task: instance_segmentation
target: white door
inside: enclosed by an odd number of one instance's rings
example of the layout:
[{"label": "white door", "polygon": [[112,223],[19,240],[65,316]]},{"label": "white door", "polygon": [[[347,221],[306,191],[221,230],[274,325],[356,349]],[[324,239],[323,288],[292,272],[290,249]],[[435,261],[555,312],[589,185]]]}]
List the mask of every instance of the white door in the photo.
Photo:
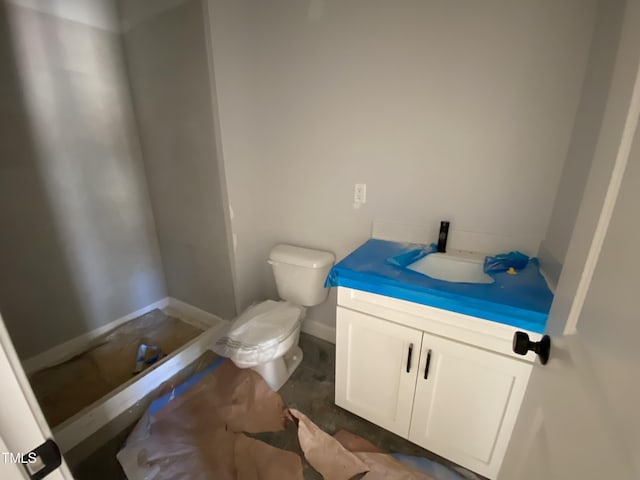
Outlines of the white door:
[{"label": "white door", "polygon": [[[608,103],[596,152],[550,317],[549,331],[553,333],[550,361],[546,366],[535,365],[499,479],[505,480],[533,480],[600,479],[634,480],[640,478],[640,155],[640,134],[638,130],[638,116],[640,109],[640,86],[638,72],[638,58],[640,54],[640,1],[629,0]],[[590,217],[595,217],[594,226],[589,233]],[[583,259],[579,252],[585,242]]]},{"label": "white door", "polygon": [[409,438],[412,442],[485,476],[495,478],[501,463],[532,368],[531,363],[424,333]]},{"label": "white door", "polygon": [[[1,316],[0,317],[0,383],[2,390],[0,397],[0,445],[2,457],[0,461],[0,478],[9,480],[29,478],[21,461],[27,463],[34,462],[31,467],[34,471],[38,469],[39,463],[25,454],[31,451],[53,437],[37,402],[22,368]],[[46,476],[47,480],[73,479],[63,458],[61,466]]]},{"label": "white door", "polygon": [[422,332],[338,306],[336,325],[336,404],[396,434],[406,438],[408,434],[421,346]]}]

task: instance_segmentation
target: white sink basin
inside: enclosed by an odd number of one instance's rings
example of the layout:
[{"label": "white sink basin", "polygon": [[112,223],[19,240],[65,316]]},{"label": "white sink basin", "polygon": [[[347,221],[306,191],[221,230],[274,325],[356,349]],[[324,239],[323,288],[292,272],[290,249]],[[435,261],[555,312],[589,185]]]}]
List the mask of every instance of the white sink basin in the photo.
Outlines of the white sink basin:
[{"label": "white sink basin", "polygon": [[428,276],[432,278],[452,282],[459,282],[484,284],[493,283],[494,279],[483,272],[483,261],[479,259],[460,257],[448,254],[438,253],[432,253],[406,266],[406,268]]}]

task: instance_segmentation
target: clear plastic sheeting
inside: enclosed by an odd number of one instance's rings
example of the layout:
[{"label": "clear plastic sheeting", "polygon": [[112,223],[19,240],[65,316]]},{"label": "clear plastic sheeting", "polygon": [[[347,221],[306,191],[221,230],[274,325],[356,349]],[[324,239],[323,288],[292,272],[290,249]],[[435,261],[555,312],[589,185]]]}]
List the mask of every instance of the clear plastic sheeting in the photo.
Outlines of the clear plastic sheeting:
[{"label": "clear plastic sheeting", "polygon": [[414,468],[429,475],[438,480],[481,480],[478,476],[472,472],[461,467],[457,466],[448,467],[428,458],[401,454],[391,454],[391,456],[403,464]]},{"label": "clear plastic sheeting", "polygon": [[[365,480],[454,480],[477,479],[468,472],[460,469],[461,477],[447,467],[438,465],[429,460],[401,455],[390,455],[358,435],[342,430],[332,436],[322,430],[300,411],[286,408],[282,397],[271,389],[258,373],[250,369],[238,369],[231,361],[218,359],[215,363],[190,378],[186,382],[154,401],[133,430],[117,456],[127,478],[131,480],[302,480],[306,478],[323,478],[327,480],[348,480],[356,477]],[[298,428],[287,428],[286,419],[294,421]],[[250,435],[271,432],[261,440]],[[304,455],[304,461],[300,456],[300,449]]]},{"label": "clear plastic sheeting", "polygon": [[285,429],[284,405],[281,397],[270,389],[257,372],[249,369],[238,369],[229,361],[224,361],[188,380],[183,388],[179,387],[166,396],[159,399],[159,404],[143,416],[127,439],[126,444],[116,456],[128,480],[303,480],[301,459],[296,453],[280,449],[246,435],[265,432],[279,432]]},{"label": "clear plastic sheeting", "polygon": [[229,358],[239,365],[253,364],[257,365],[274,359],[283,340],[293,334],[304,312],[304,307],[298,306],[288,302],[267,300],[267,301],[251,306],[242,313],[231,325],[228,332],[222,335],[213,347],[214,352],[222,356]]}]

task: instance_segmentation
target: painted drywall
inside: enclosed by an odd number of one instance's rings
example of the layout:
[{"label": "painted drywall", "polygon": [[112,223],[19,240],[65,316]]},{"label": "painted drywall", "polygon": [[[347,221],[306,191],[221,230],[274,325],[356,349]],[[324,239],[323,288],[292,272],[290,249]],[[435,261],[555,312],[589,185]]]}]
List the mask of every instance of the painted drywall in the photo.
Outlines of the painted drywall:
[{"label": "painted drywall", "polygon": [[52,15],[58,18],[70,20],[114,32],[119,32],[119,22],[117,6],[114,0],[8,0],[13,4]]},{"label": "painted drywall", "polygon": [[112,32],[4,2],[10,17],[2,17],[2,106],[0,119],[4,133],[0,158],[0,309],[19,355],[24,359],[148,305],[166,296],[158,245],[144,175],[119,38]]},{"label": "painted drywall", "polygon": [[[637,338],[640,333],[637,311],[637,276],[640,260],[634,253],[640,240],[640,228],[637,211],[640,198],[640,133],[638,126],[638,89],[637,78],[640,65],[640,1],[629,1],[618,10],[605,1],[600,11],[623,17],[619,49],[614,54],[615,66],[590,171],[562,272],[548,327],[553,340],[549,365],[533,370],[500,476],[499,480],[546,478],[583,478],[593,476],[596,471],[606,472],[607,478],[637,478],[640,471],[640,424],[637,412],[640,389],[634,380],[637,375]],[[563,333],[570,309],[578,316],[577,329]],[[583,293],[576,295],[576,286],[584,275]],[[601,213],[610,218],[597,229]],[[588,256],[590,269],[584,265]],[[613,195],[605,202],[609,190]]]},{"label": "painted drywall", "polygon": [[121,32],[126,32],[136,25],[165,11],[173,9],[190,0],[108,0],[117,7],[120,29]]},{"label": "painted drywall", "polygon": [[221,172],[216,151],[203,12],[200,0],[191,0],[158,11],[146,10],[144,16],[137,16],[139,23],[131,24],[123,36],[130,81],[143,149],[146,173],[156,224],[169,295],[224,318],[234,318],[235,306],[229,245],[227,234]]},{"label": "painted drywall", "polygon": [[[637,320],[638,309],[637,294],[637,273],[640,268],[640,257],[634,254],[640,242],[640,224],[637,211],[640,200],[640,129],[636,129],[634,141],[620,190],[606,236],[581,313],[578,328],[581,338],[585,339],[585,351],[589,353],[591,370],[601,387],[599,393],[604,397],[613,427],[618,434],[616,446],[624,446],[623,457],[632,464],[635,475],[640,474],[640,419],[637,415],[637,406],[640,399],[640,384],[628,380],[637,375],[638,358],[637,339],[640,334],[640,324]],[[636,35],[636,42],[640,42],[640,36]],[[640,10],[636,9],[636,16]]]},{"label": "painted drywall", "polygon": [[[329,250],[342,257],[369,237],[373,219],[433,226],[433,242],[439,221],[446,218],[459,230],[511,237],[544,238],[575,118],[593,29],[595,1],[429,1],[308,1],[210,0],[214,64],[222,147],[230,202],[235,213],[231,228],[237,237],[236,266],[239,306],[276,294],[266,258],[273,244],[286,242]],[[332,326],[335,297],[308,315]],[[359,209],[352,208],[354,183],[367,183],[367,203]]]},{"label": "painted drywall", "polygon": [[584,84],[569,149],[562,173],[552,212],[544,241],[541,243],[539,255],[542,267],[555,284],[557,283],[567,251],[594,154],[609,91],[618,44],[625,3],[623,0],[599,1],[597,17]]},{"label": "painted drywall", "polygon": [[[637,29],[625,25],[634,25],[635,16],[627,14],[626,9],[632,8],[635,13],[634,2],[623,2],[620,9],[605,10],[611,15],[622,16],[622,32],[615,57],[615,63],[601,123],[587,180],[558,283],[547,326],[548,333],[553,336],[558,336],[564,333],[572,333],[580,313],[580,302],[576,300],[576,295],[584,295],[584,276],[590,251],[594,246],[594,235],[598,227],[602,211],[607,201],[606,196],[618,156],[622,153],[621,147],[622,137],[628,118],[636,73],[639,67]],[[619,35],[612,30],[612,35]]]}]

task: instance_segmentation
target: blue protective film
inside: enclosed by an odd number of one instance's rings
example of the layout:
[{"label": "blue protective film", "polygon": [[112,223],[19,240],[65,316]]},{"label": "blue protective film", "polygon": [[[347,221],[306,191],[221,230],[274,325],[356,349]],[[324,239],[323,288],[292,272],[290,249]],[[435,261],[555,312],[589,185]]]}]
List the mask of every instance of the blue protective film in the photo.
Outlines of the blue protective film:
[{"label": "blue protective film", "polygon": [[205,369],[198,373],[197,373],[190,377],[178,386],[151,402],[147,412],[151,416],[168,404],[173,399],[183,394],[188,389],[200,381],[219,367],[225,359],[224,357],[220,357]]},{"label": "blue protective film", "polygon": [[427,249],[423,247],[410,250],[385,259],[386,262],[400,267],[405,267],[424,257],[430,253],[435,252],[437,248],[435,244],[431,244]]},{"label": "blue protective film", "polygon": [[529,256],[517,251],[511,251],[513,252],[499,254],[494,256],[489,256],[485,257],[483,268],[485,273],[489,274],[493,273],[506,272],[511,268],[518,270],[525,268],[529,260]]},{"label": "blue protective film", "polygon": [[[393,453],[395,454],[391,454],[394,458],[404,464],[414,468],[419,471],[423,472],[438,480],[464,480],[469,477],[464,477],[451,468],[441,464],[433,460],[423,457]],[[475,474],[472,474],[475,478]]]},{"label": "blue protective film", "polygon": [[327,277],[326,286],[341,286],[409,301],[501,323],[539,333],[543,333],[553,296],[539,270],[539,264],[536,258],[530,259],[516,275],[500,272],[489,274],[496,280],[493,284],[458,283],[435,279],[403,267],[433,252],[433,248],[418,244],[402,243],[374,239],[370,239],[334,266]]}]

